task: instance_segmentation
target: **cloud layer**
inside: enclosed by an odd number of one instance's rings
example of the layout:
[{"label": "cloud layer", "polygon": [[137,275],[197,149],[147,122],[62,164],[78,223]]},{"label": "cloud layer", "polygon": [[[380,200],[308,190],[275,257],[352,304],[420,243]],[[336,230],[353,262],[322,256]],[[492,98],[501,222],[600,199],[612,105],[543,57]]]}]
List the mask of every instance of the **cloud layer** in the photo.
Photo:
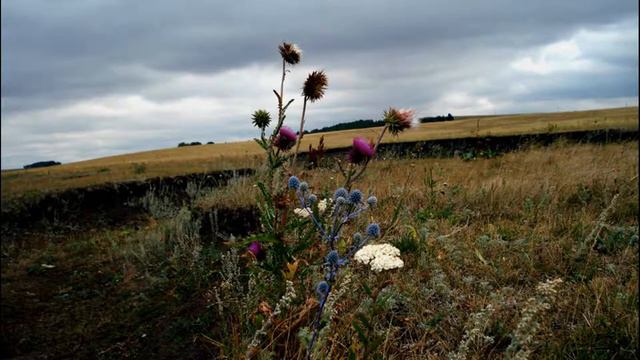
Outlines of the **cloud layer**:
[{"label": "cloud layer", "polygon": [[[272,90],[279,82],[279,58],[276,47],[282,40],[297,42],[303,50],[303,60],[288,76],[285,94],[297,95],[308,71],[324,68],[330,79],[326,98],[308,108],[308,128],[317,128],[336,122],[379,117],[383,109],[391,105],[416,108],[419,117],[450,112],[456,115],[568,110],[638,104],[638,6],[636,1],[540,1],[529,4],[509,1],[356,1],[288,2],[284,1],[216,3],[207,1],[180,2],[170,1],[24,1],[2,2],[2,169],[13,168],[38,160],[74,161],[126,152],[176,146],[179,141],[232,141],[254,137],[248,116],[257,108],[275,109]],[[295,101],[289,117],[296,118],[302,102]]]}]

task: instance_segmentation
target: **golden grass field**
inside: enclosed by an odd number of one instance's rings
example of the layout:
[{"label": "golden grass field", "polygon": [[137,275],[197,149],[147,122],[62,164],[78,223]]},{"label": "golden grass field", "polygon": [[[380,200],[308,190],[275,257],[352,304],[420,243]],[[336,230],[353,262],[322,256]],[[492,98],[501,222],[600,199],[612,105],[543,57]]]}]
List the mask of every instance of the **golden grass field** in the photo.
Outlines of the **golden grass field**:
[{"label": "golden grass field", "polygon": [[[114,183],[163,176],[171,176],[250,167],[254,167],[262,161],[262,151],[254,141],[241,142],[162,149],[107,157],[65,164],[58,166],[35,169],[2,171],[2,196],[11,197],[31,192],[52,191],[93,185],[110,182]],[[449,122],[421,124],[395,138],[387,134],[383,140],[383,143],[462,138],[480,136],[499,136],[601,129],[638,129],[638,107],[619,108],[584,111],[493,116],[467,117]],[[352,138],[356,136],[373,138],[378,134],[379,128],[370,128],[306,135],[302,142],[301,149],[306,150],[310,143],[316,145],[321,135],[325,136],[325,145],[327,149],[345,148],[350,146]]]},{"label": "golden grass field", "polygon": [[[517,328],[530,329],[518,338],[530,341],[531,359],[633,358],[638,348],[638,143],[632,141],[614,144],[577,144],[558,142],[546,147],[536,146],[489,159],[432,158],[375,160],[355,186],[380,200],[364,221],[380,222],[384,241],[401,247],[405,268],[374,275],[361,265],[348,267],[352,283],[339,282],[346,289],[335,307],[336,312],[319,359],[343,359],[350,348],[365,352],[353,326],[357,314],[367,315],[380,345],[370,351],[386,359],[443,359],[462,351],[466,333],[475,331],[493,338],[492,342],[472,341],[467,359],[503,359]],[[207,357],[241,359],[255,331],[251,326],[262,303],[277,304],[280,294],[271,287],[225,287],[216,270],[234,265],[238,273],[258,270],[248,257],[233,265],[218,258],[229,248],[203,242],[186,250],[168,240],[186,229],[173,218],[151,219],[139,226],[95,229],[56,236],[53,231],[34,233],[21,242],[3,242],[2,299],[7,326],[6,341],[13,356],[92,358],[101,353],[106,358],[190,358]],[[301,266],[312,270],[308,284],[300,274],[297,301],[268,336],[261,348],[281,359],[303,359],[305,349],[295,334],[312,320],[294,321],[316,297],[312,285],[321,275],[314,265],[325,251],[319,244],[302,254]],[[256,206],[255,177],[241,178],[199,200],[200,206],[222,208]],[[330,195],[343,181],[337,172],[321,168],[298,173],[320,197]],[[361,284],[368,284],[376,294],[384,292],[400,303],[375,313]],[[542,301],[537,285],[555,278],[563,279],[554,297]],[[522,320],[535,305],[547,307],[532,314],[536,326]],[[396,203],[402,202],[399,226],[391,226]],[[490,305],[496,310],[477,322],[470,321]],[[256,272],[257,284],[271,284],[264,272]],[[362,223],[347,224],[346,234],[352,234]],[[296,234],[291,233],[286,241],[296,241]]]}]

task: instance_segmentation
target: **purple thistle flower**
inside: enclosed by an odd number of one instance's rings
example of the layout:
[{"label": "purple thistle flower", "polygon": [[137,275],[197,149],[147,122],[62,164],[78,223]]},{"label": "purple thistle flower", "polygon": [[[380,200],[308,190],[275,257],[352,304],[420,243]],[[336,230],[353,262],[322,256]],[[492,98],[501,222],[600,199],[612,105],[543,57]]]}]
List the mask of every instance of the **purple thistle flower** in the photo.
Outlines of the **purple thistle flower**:
[{"label": "purple thistle flower", "polygon": [[375,152],[373,144],[367,142],[364,138],[357,137],[353,139],[353,145],[348,155],[348,159],[351,163],[358,164],[362,163],[368,160],[374,156]]},{"label": "purple thistle flower", "polygon": [[258,260],[262,260],[265,258],[266,254],[260,242],[256,241],[254,241],[248,246],[247,250]]},{"label": "purple thistle flower", "polygon": [[279,131],[278,135],[275,140],[274,145],[281,150],[286,151],[290,149],[295,145],[297,138],[296,133],[291,129],[287,127],[281,127]]}]

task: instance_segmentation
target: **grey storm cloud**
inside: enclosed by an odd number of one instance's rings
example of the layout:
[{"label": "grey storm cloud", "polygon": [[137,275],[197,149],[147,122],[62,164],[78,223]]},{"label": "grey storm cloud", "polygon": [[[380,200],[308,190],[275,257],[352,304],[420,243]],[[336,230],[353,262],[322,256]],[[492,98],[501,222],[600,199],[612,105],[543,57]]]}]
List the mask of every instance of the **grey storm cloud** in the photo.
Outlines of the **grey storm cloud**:
[{"label": "grey storm cloud", "polygon": [[[387,105],[416,108],[419,116],[447,113],[460,114],[567,110],[638,103],[638,2],[605,0],[516,2],[512,1],[346,1],[328,0],[320,2],[262,1],[213,2],[209,1],[20,1],[2,1],[2,168],[18,167],[33,161],[53,159],[66,162],[125,152],[174,146],[181,141],[229,141],[251,138],[254,132],[247,118],[255,108],[274,108],[272,89],[278,84],[278,55],[275,47],[282,41],[295,41],[303,50],[303,62],[290,73],[285,93],[298,96],[301,83],[310,69],[325,69],[330,79],[326,98],[311,107],[308,126],[312,128],[342,121],[378,117]],[[291,111],[300,110],[296,102]]]}]

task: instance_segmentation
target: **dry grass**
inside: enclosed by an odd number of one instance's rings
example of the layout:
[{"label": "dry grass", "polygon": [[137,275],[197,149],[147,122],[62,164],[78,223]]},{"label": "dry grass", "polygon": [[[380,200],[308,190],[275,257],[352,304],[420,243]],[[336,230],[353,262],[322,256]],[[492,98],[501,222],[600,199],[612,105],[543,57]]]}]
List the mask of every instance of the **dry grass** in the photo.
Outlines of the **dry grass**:
[{"label": "dry grass", "polygon": [[[2,171],[2,195],[8,197],[36,191],[48,191],[87,186],[110,182],[114,183],[160,176],[172,176],[184,174],[253,167],[260,163],[262,158],[261,148],[251,140],[237,143],[205,145],[155,150],[71,163],[53,167],[37,169]],[[449,122],[423,124],[394,138],[388,135],[384,137],[383,142],[399,142],[484,136],[491,135],[495,136],[508,135],[616,128],[623,129],[638,129],[638,107],[628,107],[624,108],[571,112],[499,116],[469,117]],[[354,136],[375,137],[379,129],[371,128],[325,133],[325,145],[328,149],[349,147]],[[322,134],[312,134],[304,137],[301,149],[306,150],[311,143],[316,144]]]},{"label": "dry grass", "polygon": [[[352,284],[332,307],[336,314],[324,339],[321,358],[342,359],[351,350],[362,358],[441,359],[456,352],[474,359],[503,358],[516,331],[532,353],[530,358],[631,358],[638,347],[638,186],[638,143],[630,142],[619,144],[561,144],[511,153],[497,158],[466,161],[455,159],[384,160],[375,162],[356,187],[379,196],[379,207],[360,220],[381,222],[384,242],[392,242],[401,249],[405,268],[375,275],[360,266],[350,266]],[[61,355],[80,348],[85,356],[106,351],[113,357],[133,357],[154,354],[160,357],[207,355],[239,359],[254,334],[259,303],[276,304],[281,295],[265,272],[257,272],[252,260],[241,256],[233,264],[220,257],[219,248],[208,244],[199,252],[200,267],[189,268],[168,264],[163,228],[172,224],[159,221],[137,230],[110,231],[98,229],[92,234],[79,234],[43,244],[25,242],[22,249],[3,244],[3,303],[17,338],[28,339],[14,346],[29,355]],[[302,255],[297,303],[282,319],[290,319],[308,308],[321,272],[315,266],[324,250],[315,245]],[[252,179],[238,179],[225,190],[219,189],[200,205],[221,207],[256,205]],[[273,358],[301,358],[305,351],[292,331],[278,329],[262,345],[264,354],[273,352]],[[328,168],[298,174],[319,194],[328,194],[341,182]],[[562,277],[555,297],[540,297],[538,283]],[[370,328],[363,328],[369,340],[379,345],[369,350],[352,325],[362,317],[367,317]],[[400,226],[390,229],[388,225],[399,199],[403,199]],[[580,248],[601,221],[597,248]],[[237,274],[229,287],[219,283],[215,269]],[[615,205],[602,222],[599,218],[618,193]],[[368,284],[374,295],[366,294],[361,284]],[[239,277],[250,270],[255,278]],[[41,264],[55,264],[53,269],[43,268]],[[286,328],[288,320],[279,323]]]},{"label": "dry grass", "polygon": [[[431,189],[425,184],[430,175],[436,183],[434,190],[438,193],[453,188],[459,188],[479,191],[483,189],[500,194],[501,198],[488,198],[487,204],[496,203],[512,203],[545,191],[551,194],[561,195],[575,188],[580,184],[602,181],[608,184],[612,182],[623,182],[632,183],[638,172],[638,163],[637,144],[632,143],[601,145],[588,144],[567,146],[559,143],[549,147],[541,147],[521,152],[509,153],[498,158],[467,161],[458,158],[385,160],[372,163],[365,176],[359,182],[359,188],[366,193],[374,193],[380,198],[397,197],[403,187],[410,198],[424,197]],[[213,198],[203,199],[201,203],[206,207],[215,207],[227,202],[239,207],[244,207],[254,205],[257,193],[253,182],[245,180],[234,183],[229,189],[219,189]],[[312,190],[330,195],[332,190],[342,185],[342,178],[332,169],[304,170],[299,176],[312,185]]]}]

